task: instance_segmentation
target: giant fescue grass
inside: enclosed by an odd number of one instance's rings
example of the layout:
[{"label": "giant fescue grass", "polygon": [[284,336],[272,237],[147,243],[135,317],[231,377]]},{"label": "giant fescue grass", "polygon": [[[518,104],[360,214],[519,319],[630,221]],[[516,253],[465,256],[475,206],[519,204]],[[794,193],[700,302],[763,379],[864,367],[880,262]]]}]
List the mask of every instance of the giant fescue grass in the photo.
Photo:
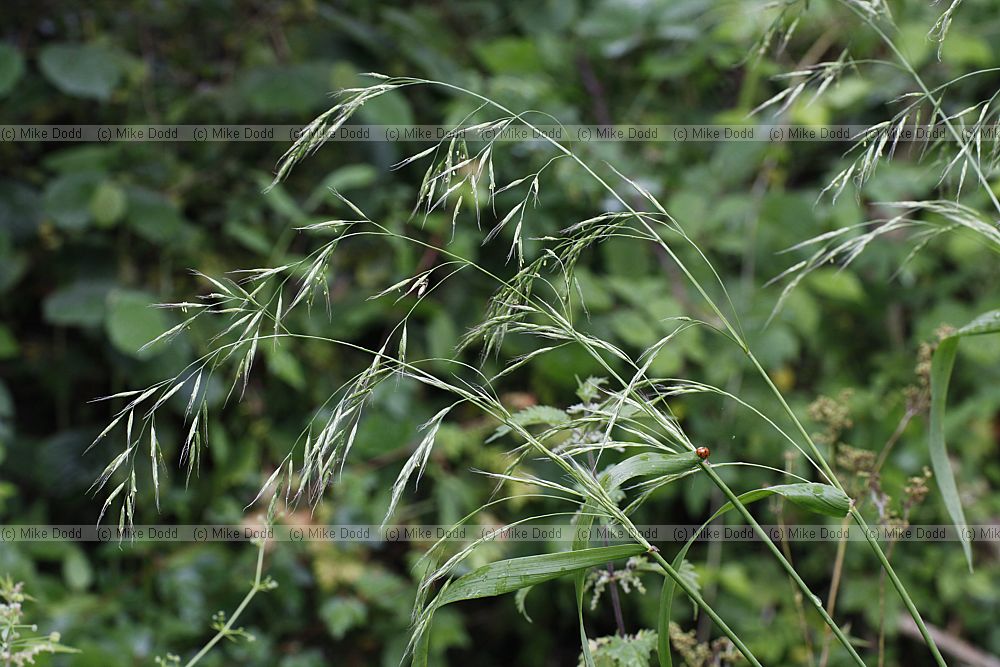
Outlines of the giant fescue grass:
[{"label": "giant fescue grass", "polygon": [[[747,505],[772,494],[817,513],[847,518],[862,528],[870,550],[920,630],[937,664],[945,664],[916,606],[828,460],[753,351],[724,281],[684,228],[648,189],[608,164],[593,164],[571,146],[539,134],[551,152],[536,171],[500,184],[492,159],[505,145],[494,139],[474,143],[451,137],[399,163],[398,168],[427,164],[413,213],[417,217],[445,210],[452,224],[490,224],[484,244],[505,237],[509,272],[503,276],[418,236],[398,233],[338,194],[343,217],[301,228],[318,239],[316,249],[299,262],[238,272],[231,277],[203,277],[211,291],[197,300],[165,305],[185,312],[185,319],[150,344],[158,344],[187,330],[196,319],[218,318],[221,323],[208,352],[178,375],[147,388],[108,397],[125,402],[100,437],[122,425],[126,446],[96,481],[96,491],[107,489],[101,515],[118,500],[118,523],[132,522],[137,500],[136,463],[147,455],[156,489],[162,460],[155,422],[157,410],[174,394],[187,396],[187,428],[180,455],[189,475],[196,468],[207,436],[207,385],[214,374],[230,373],[232,395],[238,397],[245,387],[259,347],[299,339],[340,346],[368,355],[368,367],[349,379],[322,405],[255,498],[318,504],[346,464],[373,391],[401,376],[453,397],[453,402],[424,424],[424,434],[393,485],[387,519],[391,519],[409,484],[427,467],[438,430],[457,406],[472,406],[502,425],[495,436],[515,442],[510,466],[486,473],[497,482],[520,481],[566,503],[579,528],[601,521],[622,527],[633,543],[609,547],[578,538],[570,551],[498,561],[454,579],[448,578],[485,538],[451,554],[442,541],[423,560],[408,654],[416,665],[427,664],[429,629],[437,608],[464,600],[522,590],[559,576],[574,575],[583,664],[595,665],[584,624],[584,596],[590,567],[641,555],[655,562],[664,577],[657,634],[659,664],[671,665],[670,620],[674,590],[679,587],[753,666],[761,664],[744,641],[701,595],[684,560],[687,545],[669,559],[645,539],[630,518],[656,488],[702,475],[718,488],[727,503],[709,519],[733,510],[749,524],[797,589],[806,609],[819,616],[853,664],[865,664],[855,645],[833,617],[833,609],[808,587],[780,547],[761,529]],[[959,113],[945,111],[949,83],[931,89],[895,47],[885,4],[850,0],[843,3],[884,40],[896,62],[854,61],[849,55],[790,74],[792,85],[760,107],[781,112],[812,86],[819,95],[848,67],[898,67],[911,74],[916,91],[901,101],[901,110],[873,132],[921,122],[948,130],[951,140],[924,147],[941,161],[941,177],[956,199],[893,203],[897,215],[817,237],[791,249],[820,248],[779,278],[791,278],[776,307],[808,271],[830,262],[849,262],[879,237],[897,230],[913,231],[918,248],[940,233],[969,229],[1000,250],[1000,230],[980,210],[957,201],[970,179],[1000,213],[986,175],[997,169],[996,142],[991,147],[982,130],[996,115],[992,98]],[[670,258],[710,312],[710,318],[678,317],[675,330],[635,357],[591,333],[573,318],[583,294],[573,270],[584,252],[610,238],[627,238],[652,244]],[[408,301],[409,310],[379,349],[291,329],[288,314],[329,297],[327,271],[335,252],[362,237],[432,249],[441,261],[371,297]],[[670,410],[671,398],[688,393],[708,393],[737,404],[772,427],[778,441],[798,451],[811,467],[812,477],[754,490],[735,490],[717,473],[720,466],[757,464],[706,460]],[[493,374],[460,358],[418,359],[408,355],[409,315],[451,278],[475,272],[497,286],[479,323],[465,334],[461,346],[495,357],[509,335],[537,341],[532,350]],[[461,123],[496,133],[515,125],[533,130],[540,114],[516,112],[479,93],[448,82],[373,74],[373,85],[343,91],[338,104],[316,119],[282,159],[275,182],[287,178],[297,165],[368,101],[390,92],[424,85],[473,100],[477,109]],[[754,406],[732,392],[689,378],[658,378],[650,371],[654,358],[690,327],[702,327],[732,344],[772,393],[772,405]],[[586,351],[606,376],[581,383],[580,404],[568,409],[544,408],[510,412],[496,390],[515,370],[567,345]],[[538,239],[531,232],[531,206],[543,192],[548,168],[559,162],[569,162],[604,191],[613,207]],[[940,427],[947,381],[958,337],[999,330],[995,312],[947,337],[934,357],[931,444],[935,474],[956,525],[964,522]],[[853,181],[860,189],[880,163],[893,158],[895,145],[886,133],[859,143],[850,164],[834,178],[826,194],[836,196]],[[786,41],[799,19],[800,3],[787,3],[762,42]],[[261,584],[262,545],[252,592],[192,665],[227,632]],[[954,2],[933,30],[943,39],[958,3]],[[531,474],[527,461],[546,460],[553,475]],[[600,467],[602,457],[614,450],[628,453],[616,465]],[[785,475],[778,450],[770,467],[779,482]],[[528,238],[542,245],[532,260],[524,251]],[[794,429],[783,431],[772,412],[780,412]],[[971,133],[961,122],[974,115]],[[491,506],[515,497],[498,495]]]}]

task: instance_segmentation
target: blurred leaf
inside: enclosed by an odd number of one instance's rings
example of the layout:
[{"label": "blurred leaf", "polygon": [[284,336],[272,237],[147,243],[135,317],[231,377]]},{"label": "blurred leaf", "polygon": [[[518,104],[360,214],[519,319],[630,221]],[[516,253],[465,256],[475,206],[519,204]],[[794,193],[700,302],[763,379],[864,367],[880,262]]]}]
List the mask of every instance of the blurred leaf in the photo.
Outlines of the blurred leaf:
[{"label": "blurred leaf", "polygon": [[375,182],[378,173],[371,165],[362,164],[345,166],[330,173],[311,193],[303,206],[304,210],[311,212],[316,210],[322,203],[326,202],[335,204],[337,200],[330,190],[345,192],[366,187]]},{"label": "blurred leaf", "polygon": [[121,61],[118,55],[103,47],[90,44],[58,44],[47,46],[42,50],[39,60],[40,67],[46,78],[64,93],[75,96],[103,100],[107,100],[122,78],[123,71]]},{"label": "blurred leaf", "polygon": [[306,378],[301,365],[296,357],[284,347],[268,345],[265,350],[269,371],[280,378],[292,387],[302,391],[306,385]]},{"label": "blurred leaf", "polygon": [[864,290],[857,276],[850,270],[840,270],[823,268],[812,272],[806,279],[807,284],[816,292],[825,297],[846,301],[857,302],[864,300]]},{"label": "blurred leaf", "polygon": [[976,68],[983,68],[991,66],[995,62],[989,43],[980,37],[963,32],[953,32],[943,44],[941,51],[943,61],[951,64]]},{"label": "blurred leaf", "polygon": [[140,236],[154,244],[166,244],[176,247],[185,245],[191,237],[187,223],[175,204],[162,194],[145,188],[136,188],[128,189],[127,214],[127,223]]},{"label": "blurred leaf", "polygon": [[152,356],[157,352],[152,347],[140,352],[141,347],[168,329],[166,316],[162,310],[152,307],[157,301],[150,295],[143,292],[127,290],[114,290],[108,294],[107,301],[108,314],[105,325],[111,342],[120,352],[136,358],[144,359]]},{"label": "blurred leaf", "polygon": [[390,91],[366,102],[359,112],[359,117],[367,123],[378,125],[409,125],[414,123],[413,113],[405,96],[400,91]]},{"label": "blurred leaf", "polygon": [[[518,411],[512,414],[510,421],[523,427],[540,425],[557,426],[568,422],[570,418],[564,410],[550,406],[540,405],[533,405]],[[511,432],[510,424],[501,424],[486,442],[491,442]]]},{"label": "blurred leaf", "polygon": [[94,193],[90,203],[89,210],[95,221],[100,226],[105,227],[113,225],[121,219],[125,214],[127,203],[125,192],[121,188],[111,181],[103,181]]},{"label": "blurred leaf", "polygon": [[87,172],[76,172],[60,176],[49,183],[44,194],[44,210],[53,220],[57,226],[69,230],[81,230],[88,226],[91,220],[90,205],[98,185],[99,175]]},{"label": "blurred leaf", "polygon": [[24,60],[19,50],[15,47],[6,43],[0,43],[0,97],[7,95],[14,87],[23,74],[24,70]]},{"label": "blurred leaf", "polygon": [[100,325],[104,321],[106,298],[111,287],[109,283],[99,281],[79,280],[57,290],[46,297],[43,303],[43,314],[46,322],[54,325],[69,326],[84,326],[91,327]]},{"label": "blurred leaf", "polygon": [[487,42],[477,47],[476,52],[479,57],[490,70],[498,74],[511,74],[536,75],[543,70],[535,42],[529,39],[513,37],[504,37]]},{"label": "blurred leaf", "polygon": [[[287,191],[280,183],[266,190],[263,199],[269,207],[282,217],[296,224],[301,224],[305,219],[305,214],[294,199],[289,195]],[[262,190],[270,186],[271,177],[265,174],[257,174],[256,178],[258,185]]]},{"label": "blurred leaf", "polygon": [[251,111],[268,115],[279,115],[302,117],[322,107],[328,100],[327,96],[330,91],[330,66],[323,63],[301,63],[303,64],[267,66],[251,69],[241,74],[237,86],[237,91]]},{"label": "blurred leaf", "polygon": [[364,623],[367,618],[367,607],[361,600],[351,597],[337,596],[325,601],[320,608],[320,614],[331,636],[335,639],[340,640],[352,629]]},{"label": "blurred leaf", "polygon": [[7,326],[0,324],[0,360],[14,358],[18,353],[20,348],[16,339],[11,331]]},{"label": "blurred leaf", "polygon": [[611,325],[614,331],[620,340],[638,349],[644,349],[652,345],[660,338],[660,334],[651,322],[641,314],[631,309],[623,309],[614,315]]},{"label": "blurred leaf", "polygon": [[89,588],[93,581],[93,572],[89,562],[86,556],[80,548],[75,545],[71,545],[71,547],[66,553],[62,562],[62,568],[63,576],[67,586],[74,591],[83,591]]},{"label": "blurred leaf", "polygon": [[74,146],[48,153],[42,158],[42,165],[47,169],[61,173],[80,172],[103,172],[107,170],[114,154],[115,145],[83,145],[81,146]]},{"label": "blurred leaf", "polygon": [[0,182],[0,232],[7,232],[15,240],[33,235],[36,231],[41,217],[40,197],[36,191],[22,184],[12,181]]}]

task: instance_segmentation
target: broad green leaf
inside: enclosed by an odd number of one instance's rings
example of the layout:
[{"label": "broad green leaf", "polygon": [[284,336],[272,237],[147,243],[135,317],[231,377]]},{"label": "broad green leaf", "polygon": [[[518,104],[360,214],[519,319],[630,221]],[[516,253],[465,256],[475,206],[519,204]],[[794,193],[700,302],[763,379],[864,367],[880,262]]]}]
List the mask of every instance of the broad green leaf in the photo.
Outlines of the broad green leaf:
[{"label": "broad green leaf", "polygon": [[4,96],[11,91],[23,74],[24,70],[24,61],[23,57],[18,49],[10,44],[0,43],[0,97]]},{"label": "broad green leaf", "polygon": [[123,72],[121,58],[111,51],[100,46],[85,44],[55,44],[42,49],[39,61],[41,70],[48,80],[64,93],[79,97],[107,100],[122,78]]},{"label": "broad green leaf", "polygon": [[140,187],[133,187],[128,190],[127,213],[126,222],[138,235],[151,243],[173,247],[183,246],[192,240],[193,231],[174,202],[160,193]]},{"label": "broad green leaf", "polygon": [[83,591],[90,587],[93,580],[93,571],[89,562],[83,551],[75,545],[71,545],[71,547],[63,558],[62,567],[63,576],[67,586],[71,590],[78,592]]},{"label": "broad green leaf", "polygon": [[993,310],[982,315],[942,340],[933,355],[930,380],[931,392],[929,435],[929,445],[932,468],[948,512],[958,532],[969,570],[973,571],[971,547],[966,534],[966,522],[952,467],[948,456],[944,431],[944,417],[948,388],[959,341],[962,337],[1000,332],[1000,310]]},{"label": "broad green leaf", "polygon": [[47,169],[62,174],[78,172],[90,172],[103,173],[107,171],[111,165],[118,150],[115,145],[88,144],[76,145],[69,144],[68,148],[61,149],[48,154],[41,160],[41,164]]},{"label": "broad green leaf", "polygon": [[269,187],[271,176],[261,173],[255,175],[258,185],[264,192],[262,199],[275,213],[297,225],[303,225],[306,221],[306,215],[295,200],[281,184]]},{"label": "broad green leaf", "polygon": [[110,181],[104,181],[98,186],[89,203],[89,210],[94,220],[99,226],[108,227],[118,222],[125,214],[127,203],[126,195],[122,188]]},{"label": "broad green leaf", "polygon": [[610,323],[617,337],[625,343],[639,349],[644,349],[653,344],[660,338],[660,334],[652,321],[640,313],[630,309],[616,312]]},{"label": "broad green leaf", "polygon": [[345,192],[362,188],[372,185],[377,179],[377,172],[372,166],[365,164],[356,164],[342,167],[328,174],[313,190],[303,205],[304,210],[311,213],[324,203],[333,203],[338,200],[332,191]]},{"label": "broad green leaf", "polygon": [[475,48],[476,54],[489,70],[497,74],[531,75],[539,72],[543,66],[536,44],[533,40],[515,37],[504,37],[492,40],[480,45]]},{"label": "broad green leaf", "polygon": [[865,291],[860,281],[854,273],[825,268],[816,270],[809,275],[806,281],[809,286],[823,297],[853,302],[859,302],[864,299]]},{"label": "broad green leaf", "polygon": [[359,111],[359,118],[367,123],[375,125],[395,125],[400,126],[414,124],[414,115],[406,98],[400,91],[391,91],[369,100]]},{"label": "broad green leaf", "polygon": [[368,616],[368,609],[364,602],[355,597],[343,596],[335,596],[325,601],[320,608],[319,614],[331,636],[337,640],[341,639],[352,629],[364,623]]},{"label": "broad green leaf", "polygon": [[58,227],[68,230],[78,230],[86,228],[91,221],[90,205],[99,182],[99,177],[96,173],[78,172],[60,176],[50,182],[46,188],[43,200],[43,207],[46,214],[50,216]]},{"label": "broad green leaf", "polygon": [[142,292],[123,290],[116,290],[109,293],[107,301],[107,318],[105,324],[110,340],[119,351],[136,358],[147,358],[155,354],[155,346],[139,351],[142,346],[154,339],[169,328],[163,311],[153,307],[155,300],[149,295]]},{"label": "broad green leaf", "polygon": [[65,286],[46,296],[43,302],[43,315],[46,322],[53,325],[94,327],[100,325],[105,319],[105,302],[112,285],[106,282],[81,280]]},{"label": "broad green leaf", "polygon": [[299,359],[284,347],[268,346],[265,352],[269,371],[296,389],[303,390],[306,385],[306,377]]},{"label": "broad green leaf", "polygon": [[41,198],[35,190],[13,180],[8,180],[0,183],[0,243],[0,274],[4,274],[10,267],[2,266],[9,261],[10,253],[13,249],[8,249],[3,242],[3,235],[15,241],[32,237],[36,234],[41,220]]},{"label": "broad green leaf", "polygon": [[267,65],[246,70],[239,75],[235,91],[250,110],[260,114],[271,115],[288,114],[295,117],[302,117],[324,106],[330,87],[330,67],[325,63],[313,62],[288,65]]},{"label": "broad green leaf", "polygon": [[[851,508],[851,500],[844,492],[830,485],[810,482],[775,486],[750,491],[738,496],[739,503],[746,505],[773,495],[778,495],[801,507],[816,513],[843,518]],[[672,660],[670,650],[669,627],[675,583],[671,578],[665,577],[658,616],[658,649],[659,663],[661,667],[672,667]],[[687,552],[704,528],[720,516],[733,509],[734,505],[730,502],[724,505],[706,521],[702,525],[680,550],[672,563],[673,569],[681,573]]]},{"label": "broad green leaf", "polygon": [[0,324],[0,360],[10,359],[14,357],[19,353],[20,347],[14,335],[7,326]]}]

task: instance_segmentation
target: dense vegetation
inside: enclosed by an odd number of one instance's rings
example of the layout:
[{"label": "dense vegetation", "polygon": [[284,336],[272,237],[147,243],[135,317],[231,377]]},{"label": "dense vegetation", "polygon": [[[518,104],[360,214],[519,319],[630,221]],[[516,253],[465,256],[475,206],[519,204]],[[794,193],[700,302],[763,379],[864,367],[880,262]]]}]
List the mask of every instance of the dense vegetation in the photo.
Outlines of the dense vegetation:
[{"label": "dense vegetation", "polygon": [[[765,412],[800,444],[813,440],[870,523],[951,523],[928,448],[931,354],[948,332],[999,306],[996,143],[984,142],[979,173],[954,158],[954,143],[922,156],[919,146],[903,147],[860,178],[837,179],[860,156],[837,142],[594,143],[571,146],[579,160],[615,180],[619,200],[569,158],[551,163],[523,216],[484,244],[485,235],[532,189],[531,178],[494,208],[468,195],[458,217],[450,206],[412,217],[428,164],[390,167],[429,146],[417,143],[337,142],[322,147],[266,192],[287,145],[279,143],[14,143],[2,143],[0,200],[0,510],[4,523],[93,523],[119,479],[97,496],[87,491],[125,444],[118,433],[84,453],[124,403],[87,401],[181,376],[188,388],[159,409],[155,428],[165,462],[156,491],[142,465],[134,509],[136,523],[241,523],[251,502],[299,441],[291,482],[301,478],[303,431],[344,384],[371,368],[372,355],[318,338],[401,352],[399,321],[406,317],[405,355],[447,386],[408,371],[372,387],[341,475],[310,502],[281,508],[300,522],[379,524],[393,501],[394,481],[431,426],[434,443],[419,486],[405,489],[394,521],[450,525],[491,500],[497,482],[476,471],[508,471],[511,449],[544,433],[570,439],[607,420],[579,417],[616,387],[587,379],[634,375],[627,362],[575,343],[530,358],[495,383],[499,408],[488,415],[472,400],[454,406],[455,358],[495,375],[540,346],[528,326],[503,338],[465,339],[489,315],[497,284],[545,257],[543,240],[605,211],[650,210],[655,197],[689,238],[660,245],[627,233],[583,236],[571,295],[552,293],[582,332],[636,359],[652,345],[650,377],[686,379],[670,386],[670,414],[692,443],[711,446],[711,462],[754,462],[820,480],[770,423],[706,387],[716,387]],[[480,106],[466,94],[405,79],[364,79],[359,72],[422,77],[473,91],[518,112],[536,108],[566,123],[740,123],[763,102],[792,89],[752,118],[816,124],[879,124],[907,108],[902,95],[947,84],[940,107],[957,125],[995,118],[1000,4],[891,3],[891,19],[878,3],[792,3],[782,12],[763,3],[443,2],[418,7],[362,2],[237,3],[220,0],[150,8],[143,3],[38,11],[9,7],[0,52],[0,99],[3,123],[305,123],[332,106],[329,90],[386,85],[357,109],[355,121],[377,124],[458,122]],[[138,543],[134,544],[0,543],[0,578],[10,596],[28,592],[27,618],[81,653],[38,656],[38,664],[133,665],[175,652],[186,660],[210,640],[213,613],[237,607],[254,576],[259,552],[249,544]],[[266,580],[238,622],[255,641],[223,642],[198,663],[296,666],[398,664],[408,645],[427,541],[405,544],[275,544],[263,551]],[[315,338],[260,344],[240,400],[226,400],[239,359],[194,391],[205,410],[200,465],[185,484],[189,379],[183,369],[218,346],[211,337],[227,326],[201,317],[168,344],[142,346],[191,314],[147,307],[210,293],[229,271],[304,263],[283,297],[291,300],[326,237],[297,229],[354,214],[346,199],[385,233],[351,238],[328,257],[312,308],[290,312],[280,326]],[[717,543],[694,545],[682,572],[763,664],[854,664],[766,545]],[[568,580],[546,583],[529,595],[484,598],[439,608],[430,631],[430,664],[573,665],[581,658],[576,597]],[[935,664],[871,549],[862,543],[792,542],[779,547],[824,606],[836,581],[835,617],[869,664]],[[1000,654],[1000,554],[995,543],[974,544],[971,574],[959,542],[882,544],[924,620],[983,654]],[[959,344],[943,422],[968,523],[993,523],[1000,512],[1000,335]],[[607,591],[585,615],[598,666],[654,648],[662,576],[651,557],[630,561],[619,598],[629,643],[611,638],[619,624]],[[705,473],[660,488],[632,518],[635,523],[701,523],[729,499]],[[579,483],[531,457],[526,470],[542,478],[510,483],[515,502],[488,506],[472,520],[485,527],[567,509],[540,482]],[[673,608],[675,656],[693,665],[737,655],[705,613],[695,618],[679,590]],[[537,142],[499,146],[490,159],[498,187],[546,167],[553,147]],[[408,295],[370,296],[453,261],[474,262],[483,269]],[[450,574],[459,575],[496,561],[567,548],[528,543],[482,546]],[[715,466],[735,493],[789,481],[769,469]],[[750,506],[760,522],[819,522],[799,505],[773,499]],[[847,229],[857,257],[811,255],[824,244],[780,252],[824,233]],[[693,321],[731,322],[766,374],[758,374],[740,346]],[[505,410],[520,416],[522,431],[493,438]],[[912,207],[904,225],[893,226],[896,201],[939,203]],[[774,396],[776,389],[806,427],[802,439]],[[658,545],[668,563],[681,545]],[[117,523],[121,496],[108,512]]]}]

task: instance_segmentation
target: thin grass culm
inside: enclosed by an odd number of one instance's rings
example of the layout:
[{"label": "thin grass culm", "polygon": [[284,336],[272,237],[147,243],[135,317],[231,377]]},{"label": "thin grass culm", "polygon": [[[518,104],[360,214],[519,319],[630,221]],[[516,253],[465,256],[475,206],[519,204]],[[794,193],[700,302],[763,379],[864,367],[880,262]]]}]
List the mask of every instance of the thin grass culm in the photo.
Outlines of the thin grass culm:
[{"label": "thin grass culm", "polygon": [[[812,513],[853,521],[924,639],[936,665],[946,664],[915,604],[831,464],[754,351],[724,281],[684,227],[644,185],[607,163],[599,163],[541,131],[538,112],[518,112],[480,93],[449,82],[372,74],[373,85],[343,91],[337,104],[313,121],[281,160],[274,183],[290,178],[295,165],[317,150],[366,103],[388,93],[423,87],[463,99],[475,110],[461,122],[470,141],[455,134],[399,163],[397,169],[425,169],[412,214],[414,221],[442,213],[452,225],[488,223],[482,240],[507,258],[502,273],[389,221],[376,219],[336,191],[338,217],[300,228],[315,248],[293,264],[244,270],[231,277],[204,277],[211,291],[195,301],[165,305],[184,312],[184,320],[150,344],[155,345],[186,330],[196,320],[216,320],[218,332],[205,355],[171,378],[140,390],[107,397],[124,403],[98,439],[120,426],[127,445],[104,469],[93,488],[104,495],[102,516],[116,505],[120,525],[132,522],[137,500],[136,462],[148,460],[157,491],[162,460],[155,422],[156,410],[175,395],[186,401],[186,429],[180,458],[189,475],[196,470],[207,439],[207,386],[223,377],[231,397],[241,397],[261,346],[297,341],[336,346],[364,357],[366,365],[320,405],[255,498],[318,506],[348,460],[373,395],[403,378],[448,397],[447,404],[423,425],[419,440],[391,487],[386,522],[404,505],[406,491],[431,463],[439,433],[454,412],[471,409],[499,425],[492,439],[511,444],[509,466],[483,473],[499,490],[492,504],[530,495],[516,488],[531,488],[561,502],[579,530],[599,522],[620,527],[631,542],[609,546],[578,537],[570,550],[494,561],[455,577],[486,537],[452,552],[440,541],[422,559],[407,656],[415,666],[427,665],[433,617],[445,605],[516,592],[521,607],[530,588],[561,576],[574,578],[582,665],[594,667],[594,649],[583,620],[588,571],[608,565],[606,579],[647,565],[664,578],[654,645],[660,665],[672,665],[671,611],[677,587],[751,665],[761,665],[751,646],[700,593],[685,557],[690,542],[673,555],[662,554],[633,523],[633,514],[659,488],[703,476],[726,500],[705,522],[732,511],[747,523],[801,596],[803,615],[818,616],[851,664],[866,665],[856,643],[805,580],[748,509],[755,501],[774,496]],[[691,312],[675,319],[677,327],[635,356],[594,334],[576,315],[583,288],[574,269],[584,253],[612,237],[638,240],[655,246],[699,297],[708,317]],[[402,245],[433,254],[434,263],[370,296],[404,303],[403,313],[378,349],[294,328],[288,315],[329,297],[328,273],[334,256],[360,241]],[[784,470],[779,449],[764,465],[712,456],[709,445],[690,436],[670,408],[673,398],[695,392],[734,404],[765,423],[781,446],[795,450],[811,467],[807,479]],[[792,249],[820,246],[812,257],[792,267],[778,306],[807,272],[832,261],[850,261],[881,235],[894,231],[973,231],[999,247],[996,224],[958,201],[896,202],[900,215],[869,223],[863,235],[825,235]],[[755,407],[729,391],[688,378],[658,377],[653,360],[690,328],[699,328],[727,340],[770,392],[771,405]],[[408,342],[410,317],[447,282],[469,276],[490,282],[495,290],[478,321],[449,358],[413,358]],[[601,369],[602,376],[580,380],[576,405],[513,410],[500,398],[500,389],[521,369],[565,347],[581,351]],[[596,186],[608,207],[551,234],[533,234],[531,213],[554,166],[568,165]],[[501,184],[492,158],[509,144],[497,138],[514,127],[526,130],[547,153],[536,170]],[[957,155],[946,160],[944,179],[956,168],[986,188],[989,169],[972,143],[961,140],[933,91],[910,69],[933,118],[955,134]],[[838,194],[850,181],[862,185],[882,157],[883,145],[862,147],[861,156],[834,179],[828,194]],[[775,472],[775,484],[762,489],[734,489],[719,472],[732,465],[758,465]],[[986,318],[954,333],[938,372],[949,374],[958,337],[996,332],[998,318]],[[843,3],[892,46],[878,22],[883,18],[877,3]],[[530,342],[529,349],[494,371],[492,362],[511,338]],[[810,70],[808,78],[824,88],[849,59]],[[253,587],[237,611],[241,612],[262,587],[262,545]],[[771,100],[786,106],[804,89],[797,84]],[[231,630],[230,620],[195,658],[194,663]],[[942,432],[937,451],[936,468],[947,465]],[[889,125],[905,122],[917,109],[909,105]],[[479,352],[482,363],[466,362],[465,351]],[[936,476],[955,489],[949,470]],[[545,513],[520,520],[524,523],[557,515]],[[472,509],[465,522],[486,509]]]}]

